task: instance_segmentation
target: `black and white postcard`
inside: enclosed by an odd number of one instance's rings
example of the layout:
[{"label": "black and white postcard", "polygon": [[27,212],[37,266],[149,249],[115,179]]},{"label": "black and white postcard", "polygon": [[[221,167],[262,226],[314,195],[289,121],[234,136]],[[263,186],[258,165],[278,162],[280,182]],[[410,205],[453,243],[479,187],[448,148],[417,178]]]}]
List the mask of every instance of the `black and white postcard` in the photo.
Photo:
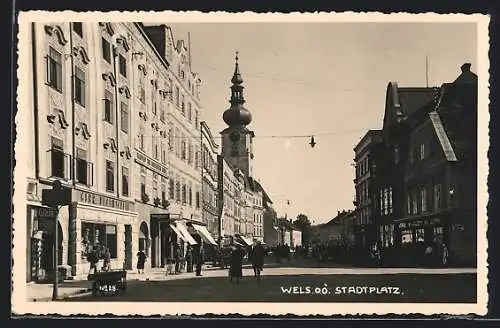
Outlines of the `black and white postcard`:
[{"label": "black and white postcard", "polygon": [[308,315],[362,314],[485,314],[487,305],[487,201],[489,97],[488,15],[312,13],[90,12],[30,12],[20,12],[18,30],[18,78],[14,180],[13,286],[12,303],[15,314],[107,314],[123,315],[184,314],[285,314]]}]

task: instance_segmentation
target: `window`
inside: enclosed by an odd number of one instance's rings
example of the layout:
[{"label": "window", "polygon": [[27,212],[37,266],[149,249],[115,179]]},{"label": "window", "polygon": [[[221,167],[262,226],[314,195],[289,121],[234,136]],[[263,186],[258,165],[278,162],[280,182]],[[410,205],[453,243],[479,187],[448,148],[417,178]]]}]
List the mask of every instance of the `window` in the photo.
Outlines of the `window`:
[{"label": "window", "polygon": [[141,198],[145,196],[146,194],[146,183],[145,179],[146,181],[145,175],[141,175],[140,180],[140,184]]},{"label": "window", "polygon": [[392,191],[392,187],[393,186],[389,187],[388,199],[389,209],[389,214],[392,214],[393,213],[393,209],[392,202],[393,204]]},{"label": "window", "polygon": [[198,191],[197,190],[195,198],[196,202],[196,208],[199,209],[200,207],[200,192]]},{"label": "window", "polygon": [[436,184],[434,187],[434,207],[435,211],[440,210],[442,205],[441,194],[441,184]]},{"label": "window", "polygon": [[162,183],[161,186],[161,198],[162,202],[165,202],[166,200],[166,187],[164,183]]},{"label": "window", "polygon": [[188,119],[190,123],[192,120],[192,104],[190,103],[188,103]]},{"label": "window", "polygon": [[152,195],[155,199],[158,198],[158,182],[155,180],[153,180],[153,195]]},{"label": "window", "polygon": [[83,24],[80,22],[75,22],[71,24],[74,32],[81,37],[83,37]]},{"label": "window", "polygon": [[190,185],[188,189],[188,203],[191,207],[193,205],[192,198],[192,186]]},{"label": "window", "polygon": [[62,92],[62,55],[51,47],[49,47],[49,53],[47,57],[46,56],[47,62],[47,84],[51,87],[60,92]]},{"label": "window", "polygon": [[111,63],[111,47],[109,42],[104,38],[103,37],[101,41],[102,45],[102,56],[105,61],[109,63]]},{"label": "window", "polygon": [[139,145],[140,149],[144,151],[144,135],[142,132],[139,136]]},{"label": "window", "polygon": [[185,99],[184,94],[182,94],[181,99],[181,109],[182,115],[186,116],[185,115]]},{"label": "window", "polygon": [[127,67],[126,58],[122,55],[120,53],[119,58],[119,71],[122,76],[127,77]]},{"label": "window", "polygon": [[164,144],[162,144],[162,153],[161,160],[164,165],[166,162],[166,152]]},{"label": "window", "polygon": [[65,178],[65,163],[64,148],[63,141],[59,139],[52,137],[51,142],[52,140],[51,155],[51,176],[56,177]]},{"label": "window", "polygon": [[420,160],[423,160],[425,158],[426,154],[425,147],[425,143],[421,143],[423,144],[420,144]]},{"label": "window", "polygon": [[421,212],[423,212],[427,211],[427,191],[425,187],[420,190],[421,204]]},{"label": "window", "polygon": [[[183,140],[181,142],[181,158],[182,160],[186,160],[186,142],[187,141]],[[183,138],[184,140],[184,137]]]},{"label": "window", "polygon": [[104,120],[109,123],[113,125],[113,94],[107,90],[105,90],[104,107]]},{"label": "window", "polygon": [[85,107],[85,72],[79,68],[75,67],[74,85],[75,91],[75,101],[80,105],[84,107]]},{"label": "window", "polygon": [[129,196],[129,175],[128,168],[126,167],[122,167],[122,195],[125,196]]},{"label": "window", "polygon": [[180,184],[179,182],[176,182],[175,191],[175,200],[178,202],[180,202],[181,199]]},{"label": "window", "polygon": [[417,214],[418,212],[418,208],[417,193],[415,192],[413,192],[412,199],[412,214]]},{"label": "window", "polygon": [[157,104],[155,94],[156,96],[155,90],[153,87],[152,96],[151,94],[152,102],[152,111],[153,115],[156,115],[157,113]]},{"label": "window", "polygon": [[413,239],[413,236],[411,231],[409,230],[403,230],[401,233],[401,240],[402,244],[407,244],[412,243]]},{"label": "window", "polygon": [[175,184],[173,179],[169,179],[169,199],[174,199],[174,190],[175,192],[174,188],[175,188],[174,186]]},{"label": "window", "polygon": [[175,88],[175,103],[178,108],[180,104],[180,93],[179,88],[177,85]]},{"label": "window", "polygon": [[411,196],[410,192],[407,196],[407,215],[411,215],[412,211],[411,210],[411,204],[412,204],[411,200]]},{"label": "window", "polygon": [[195,111],[195,125],[198,126],[198,123],[199,115],[198,111]]},{"label": "window", "polygon": [[81,222],[82,244],[82,259],[86,260],[89,253],[96,247],[104,247],[108,248],[112,258],[117,258],[117,230],[115,225],[110,225],[98,224],[86,222]]},{"label": "window", "polygon": [[111,192],[115,191],[114,190],[114,163],[110,161],[106,160],[106,191]]},{"label": "window", "polygon": [[187,194],[186,186],[183,182],[182,187],[182,204],[184,204],[184,206],[187,202],[187,196],[186,198]]},{"label": "window", "polygon": [[82,149],[78,148],[76,148],[76,172],[77,174],[76,179],[78,183],[83,183],[81,184],[89,185],[88,176],[88,168],[86,159],[87,157],[86,151]]},{"label": "window", "polygon": [[120,107],[121,113],[121,130],[126,133],[128,133],[129,129],[128,109],[128,105],[126,103],[122,102]]},{"label": "window", "polygon": [[158,143],[156,141],[154,144],[154,158],[157,159],[158,159],[159,155]]}]

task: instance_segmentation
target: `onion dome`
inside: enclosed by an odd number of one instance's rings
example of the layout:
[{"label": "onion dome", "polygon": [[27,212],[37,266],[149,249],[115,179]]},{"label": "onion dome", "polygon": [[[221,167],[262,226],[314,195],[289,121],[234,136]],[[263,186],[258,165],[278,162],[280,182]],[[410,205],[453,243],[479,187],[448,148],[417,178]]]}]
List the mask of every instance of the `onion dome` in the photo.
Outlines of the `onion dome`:
[{"label": "onion dome", "polygon": [[238,52],[236,52],[235,65],[235,69],[231,81],[233,84],[231,87],[231,97],[230,101],[231,107],[223,113],[223,121],[231,127],[238,127],[245,126],[251,123],[252,119],[251,113],[243,106],[245,102],[243,95],[243,91],[244,87],[242,86],[243,80],[241,74],[239,70],[238,57]]}]

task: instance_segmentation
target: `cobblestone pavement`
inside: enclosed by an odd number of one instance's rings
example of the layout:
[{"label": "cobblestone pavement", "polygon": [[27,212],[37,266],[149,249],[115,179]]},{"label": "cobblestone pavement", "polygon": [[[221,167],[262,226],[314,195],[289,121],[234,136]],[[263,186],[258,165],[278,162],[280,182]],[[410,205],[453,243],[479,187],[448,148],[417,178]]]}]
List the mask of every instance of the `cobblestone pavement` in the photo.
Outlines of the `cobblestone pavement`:
[{"label": "cobblestone pavement", "polygon": [[244,278],[238,283],[230,283],[228,276],[228,270],[214,269],[203,270],[203,277],[195,277],[193,273],[185,273],[168,277],[164,271],[152,271],[143,275],[130,274],[126,292],[119,296],[110,295],[93,297],[87,293],[66,300],[71,301],[117,301],[182,302],[186,301],[197,302],[232,302],[236,301],[251,302],[419,302],[447,302],[472,303],[476,302],[476,270],[455,268],[443,269],[377,268],[345,268],[337,267],[321,268],[283,263],[277,266],[270,263],[264,270],[262,279],[259,283],[253,276],[253,271],[247,266],[243,271]]}]

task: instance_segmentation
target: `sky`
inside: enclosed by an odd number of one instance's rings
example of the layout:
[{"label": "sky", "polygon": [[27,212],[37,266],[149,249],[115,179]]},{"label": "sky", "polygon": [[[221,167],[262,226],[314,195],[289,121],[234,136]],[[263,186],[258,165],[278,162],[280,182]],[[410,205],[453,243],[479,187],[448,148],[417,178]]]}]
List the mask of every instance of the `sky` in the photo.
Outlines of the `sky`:
[{"label": "sky", "polygon": [[[186,39],[190,32],[192,68],[201,78],[202,119],[206,121],[220,145],[220,133],[226,126],[221,116],[229,106],[231,79],[234,68],[235,51],[239,51],[239,63],[244,85],[245,107],[252,113],[253,121],[248,127],[255,132],[253,172],[254,178],[260,181],[272,200],[278,214],[294,218],[301,213],[306,214],[314,224],[327,222],[341,210],[353,209],[354,187],[353,148],[368,129],[382,128],[387,83],[395,80],[399,86],[426,87],[426,55],[428,59],[428,85],[434,86],[453,81],[460,73],[460,66],[466,62],[471,63],[473,72],[477,67],[477,31],[475,23],[177,23],[171,25],[175,39]],[[311,134],[315,136],[316,146],[312,149],[309,144]]]}]

